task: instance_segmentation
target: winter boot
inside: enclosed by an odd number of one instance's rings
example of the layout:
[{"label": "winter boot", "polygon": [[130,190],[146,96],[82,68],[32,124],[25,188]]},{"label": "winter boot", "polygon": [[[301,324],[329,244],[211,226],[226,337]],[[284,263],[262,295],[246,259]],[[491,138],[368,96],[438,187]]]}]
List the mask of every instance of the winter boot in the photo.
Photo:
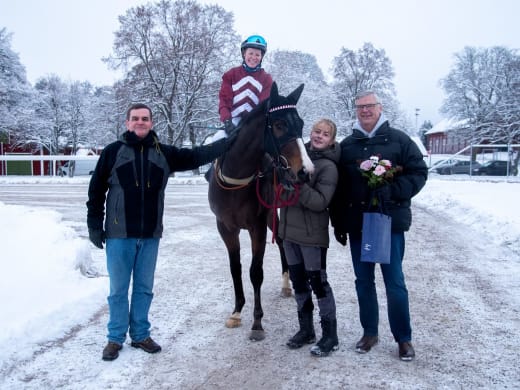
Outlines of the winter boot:
[{"label": "winter boot", "polygon": [[333,319],[321,318],[322,338],[318,342],[318,343],[311,348],[310,353],[315,356],[321,357],[329,355],[330,351],[335,351],[339,348],[339,344],[337,334],[337,320]]},{"label": "winter boot", "polygon": [[299,331],[285,344],[291,349],[296,349],[301,347],[305,344],[311,344],[316,341],[315,332],[313,322],[313,311],[298,311],[298,318],[300,327]]}]

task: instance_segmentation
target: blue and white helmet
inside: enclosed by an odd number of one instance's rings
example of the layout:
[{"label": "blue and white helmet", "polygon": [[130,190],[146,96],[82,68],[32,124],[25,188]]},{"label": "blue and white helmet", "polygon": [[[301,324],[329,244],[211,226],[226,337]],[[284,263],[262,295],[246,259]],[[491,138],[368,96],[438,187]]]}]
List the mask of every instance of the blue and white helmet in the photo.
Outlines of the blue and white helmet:
[{"label": "blue and white helmet", "polygon": [[261,36],[259,35],[252,35],[242,42],[241,47],[241,49],[242,55],[246,49],[249,48],[253,48],[261,50],[263,56],[264,55],[267,49],[267,43],[265,39]]}]

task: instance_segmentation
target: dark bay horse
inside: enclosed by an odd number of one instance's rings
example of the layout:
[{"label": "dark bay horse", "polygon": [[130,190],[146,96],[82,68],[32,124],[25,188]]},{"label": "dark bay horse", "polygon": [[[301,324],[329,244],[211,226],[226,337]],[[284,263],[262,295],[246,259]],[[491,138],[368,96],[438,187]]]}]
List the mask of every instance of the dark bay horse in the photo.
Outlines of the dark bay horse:
[{"label": "dark bay horse", "polygon": [[[290,194],[285,197],[297,196],[297,183],[297,174],[302,168],[311,173],[314,167],[306,152],[302,139],[303,120],[298,115],[296,104],[303,90],[303,84],[286,97],[279,95],[277,85],[273,83],[269,99],[265,100],[242,120],[237,137],[230,149],[215,162],[215,170],[210,180],[208,194],[210,207],[216,218],[218,231],[227,248],[235,296],[235,304],[233,312],[226,322],[226,327],[238,327],[241,323],[241,311],[245,303],[245,298],[242,284],[239,233],[243,228],[249,232],[252,250],[252,257],[249,273],[254,292],[254,320],[249,339],[254,340],[262,340],[265,336],[262,324],[263,311],[261,303],[261,287],[263,280],[263,263],[268,225],[275,236],[277,217],[276,208],[284,205],[279,194],[285,190]],[[281,239],[275,237],[283,260],[284,254]]]}]

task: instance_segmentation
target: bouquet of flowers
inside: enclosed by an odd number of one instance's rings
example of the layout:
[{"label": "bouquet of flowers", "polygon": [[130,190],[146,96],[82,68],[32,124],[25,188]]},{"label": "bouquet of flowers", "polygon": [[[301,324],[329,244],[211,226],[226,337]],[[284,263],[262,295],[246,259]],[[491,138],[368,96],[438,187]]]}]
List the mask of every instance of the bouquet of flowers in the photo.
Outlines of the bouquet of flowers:
[{"label": "bouquet of flowers", "polygon": [[[391,161],[384,159],[382,159],[378,156],[372,156],[367,160],[365,160],[360,163],[360,170],[362,175],[368,179],[368,184],[369,188],[374,189],[386,184],[390,183],[396,173],[403,169],[399,166],[393,167]],[[373,206],[378,204],[377,198],[373,197],[372,202]]]}]

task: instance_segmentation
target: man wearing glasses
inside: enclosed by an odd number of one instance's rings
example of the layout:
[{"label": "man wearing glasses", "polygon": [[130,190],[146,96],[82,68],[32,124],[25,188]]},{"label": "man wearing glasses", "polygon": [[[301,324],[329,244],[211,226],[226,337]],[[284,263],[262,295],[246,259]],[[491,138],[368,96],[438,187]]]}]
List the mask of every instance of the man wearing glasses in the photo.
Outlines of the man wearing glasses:
[{"label": "man wearing glasses", "polygon": [[[381,201],[384,212],[392,217],[391,247],[390,264],[380,264],[386,289],[389,323],[394,339],[398,344],[399,358],[404,361],[414,360],[415,352],[411,342],[412,334],[410,319],[408,293],[402,268],[405,245],[404,232],[409,230],[411,223],[411,198],[421,190],[427,179],[427,168],[419,148],[407,134],[391,127],[383,112],[383,108],[375,91],[366,91],[356,95],[355,102],[357,120],[353,127],[353,133],[341,142],[341,158],[338,165],[339,179],[335,195],[331,205],[330,214],[336,240],[345,246],[347,241],[347,233],[350,240],[350,250],[356,279],[355,283],[358,300],[360,321],[363,328],[363,335],[356,345],[356,352],[366,353],[379,342],[378,331],[379,312],[375,282],[375,263],[361,261],[361,236],[363,215],[374,196]],[[373,156],[390,161],[393,168],[400,167],[393,179],[375,189],[369,188],[367,178],[362,175],[360,168],[360,161],[368,160]]]}]

